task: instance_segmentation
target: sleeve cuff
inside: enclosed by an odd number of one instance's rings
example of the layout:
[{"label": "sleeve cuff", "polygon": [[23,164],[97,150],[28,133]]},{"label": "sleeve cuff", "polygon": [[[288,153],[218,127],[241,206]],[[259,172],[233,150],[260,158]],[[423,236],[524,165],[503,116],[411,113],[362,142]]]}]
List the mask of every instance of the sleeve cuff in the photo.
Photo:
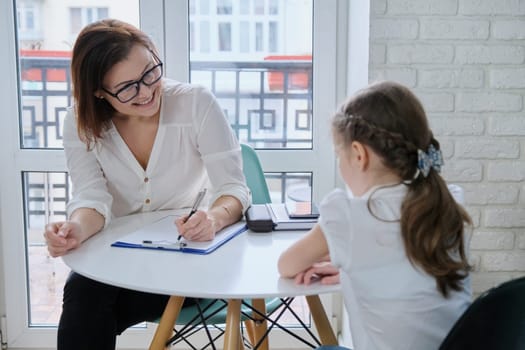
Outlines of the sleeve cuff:
[{"label": "sleeve cuff", "polygon": [[233,196],[239,200],[242,206],[242,213],[246,213],[245,212],[251,204],[252,200],[251,199],[251,193],[247,187],[237,186],[232,186],[231,188],[227,188],[217,192],[213,193],[210,199],[210,204],[215,202],[219,197],[227,195]]},{"label": "sleeve cuff", "polygon": [[76,210],[80,208],[88,208],[96,210],[100,214],[104,217],[104,230],[108,226],[111,220],[111,212],[107,205],[103,204],[99,202],[91,201],[71,201],[67,206],[67,211],[68,217]]}]

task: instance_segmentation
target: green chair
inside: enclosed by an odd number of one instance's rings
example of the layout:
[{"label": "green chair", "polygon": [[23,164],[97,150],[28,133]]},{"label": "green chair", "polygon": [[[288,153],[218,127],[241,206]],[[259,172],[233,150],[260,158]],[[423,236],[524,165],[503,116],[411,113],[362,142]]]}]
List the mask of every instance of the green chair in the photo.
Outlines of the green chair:
[{"label": "green chair", "polygon": [[271,203],[271,199],[262,168],[257,155],[253,148],[245,144],[241,144],[243,164],[243,172],[245,176],[247,184],[252,194],[252,204],[258,204]]},{"label": "green chair", "polygon": [[[210,346],[215,349],[214,341],[223,335],[224,331],[223,326],[226,320],[227,308],[227,301],[220,299],[198,299],[195,305],[184,306],[177,317],[175,333],[168,343],[173,344],[184,342],[193,349],[198,349],[189,339],[193,334],[205,330],[208,342],[202,348]],[[275,298],[265,300],[259,299],[252,302],[245,300],[241,308],[242,316],[252,347],[260,347],[267,348],[266,336],[268,332],[265,326],[263,330],[264,335],[258,344],[253,344],[255,340],[254,327],[259,327],[269,314],[276,312],[279,307],[289,304],[291,300]],[[243,166],[243,170],[247,183],[252,195],[252,203],[257,204],[270,203],[271,199],[262,168],[256,153],[251,147],[245,144],[241,144]],[[214,329],[218,331],[217,335],[213,336],[209,329]]]}]

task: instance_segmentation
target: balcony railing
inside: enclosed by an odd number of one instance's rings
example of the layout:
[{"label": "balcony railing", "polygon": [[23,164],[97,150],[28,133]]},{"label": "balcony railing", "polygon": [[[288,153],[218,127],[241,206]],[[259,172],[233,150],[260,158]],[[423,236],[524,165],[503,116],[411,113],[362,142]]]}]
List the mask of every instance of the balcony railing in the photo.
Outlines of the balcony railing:
[{"label": "balcony railing", "polygon": [[208,85],[217,98],[239,139],[257,148],[311,148],[312,140],[312,67],[311,62],[191,62],[191,81]]},{"label": "balcony railing", "polygon": [[[256,148],[298,148],[307,149],[312,147],[312,61],[276,61],[269,60],[257,62],[190,62],[191,81],[209,87],[216,97],[239,140]],[[20,59],[21,94],[22,104],[21,130],[23,135],[22,148],[62,149],[62,125],[67,109],[72,103],[70,65],[69,53],[51,57],[42,57],[42,53],[38,52],[22,52]],[[45,181],[36,180],[26,176],[25,196],[28,224],[31,216],[52,215],[63,216],[65,204],[69,199],[69,178],[65,176],[57,183],[49,183],[50,176],[45,176]],[[311,176],[304,174],[271,173],[266,175],[268,179],[278,179],[281,187],[281,201],[285,198],[286,188],[289,181],[310,182]],[[47,189],[66,189],[66,193],[55,196]]]}]

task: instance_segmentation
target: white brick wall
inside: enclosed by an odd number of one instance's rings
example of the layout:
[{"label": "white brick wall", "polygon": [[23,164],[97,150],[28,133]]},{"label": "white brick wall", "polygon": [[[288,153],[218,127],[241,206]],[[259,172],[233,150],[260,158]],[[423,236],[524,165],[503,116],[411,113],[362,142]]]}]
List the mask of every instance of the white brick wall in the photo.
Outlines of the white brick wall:
[{"label": "white brick wall", "polygon": [[446,161],[443,173],[446,180],[464,186],[466,204],[476,226],[471,244],[472,260],[476,270],[473,275],[473,287],[476,294],[496,284],[525,274],[525,0],[371,0],[369,81],[385,79],[398,81],[412,88],[425,105],[433,131],[442,145]]}]

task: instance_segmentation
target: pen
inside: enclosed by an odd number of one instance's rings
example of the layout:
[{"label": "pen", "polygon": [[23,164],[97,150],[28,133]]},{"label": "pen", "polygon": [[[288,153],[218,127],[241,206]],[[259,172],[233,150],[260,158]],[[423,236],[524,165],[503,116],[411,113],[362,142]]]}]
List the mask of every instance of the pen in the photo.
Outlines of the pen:
[{"label": "pen", "polygon": [[[186,219],[186,222],[198,209],[199,205],[206,193],[206,188],[203,189],[203,190],[199,192],[197,196],[190,212]],[[179,240],[183,237],[179,234],[177,241],[181,241]]]},{"label": "pen", "polygon": [[142,242],[142,246],[145,247],[151,248],[166,249],[180,249],[186,246],[184,243],[177,243],[165,241],[159,241],[143,240]]}]

